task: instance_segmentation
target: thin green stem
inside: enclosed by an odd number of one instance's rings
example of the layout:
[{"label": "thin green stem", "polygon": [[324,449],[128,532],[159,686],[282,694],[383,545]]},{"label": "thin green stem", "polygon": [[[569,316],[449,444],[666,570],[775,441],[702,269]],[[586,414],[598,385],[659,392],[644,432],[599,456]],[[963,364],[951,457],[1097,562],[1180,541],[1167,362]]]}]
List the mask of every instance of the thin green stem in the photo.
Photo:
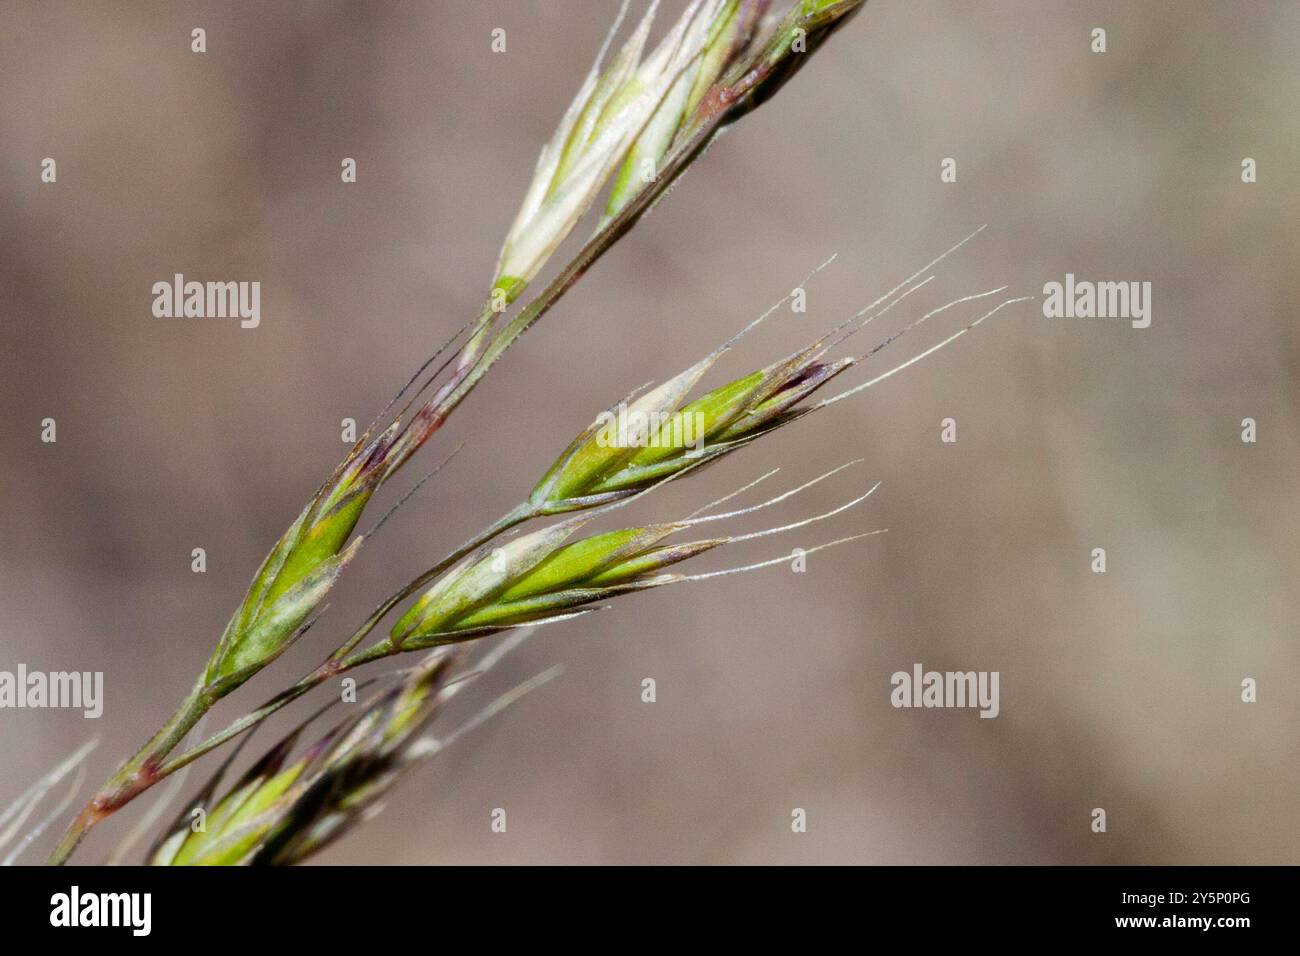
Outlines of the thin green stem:
[{"label": "thin green stem", "polygon": [[341,660],[331,659],[256,710],[240,718],[198,745],[165,762],[157,769],[153,783],[158,782],[251,728],[327,680],[370,662],[398,653],[402,650],[386,640]]},{"label": "thin green stem", "polygon": [[179,708],[138,752],[120,766],[96,795],[86,804],[65,833],[48,860],[49,865],[61,865],[67,860],[92,827],[161,779],[158,768],[164,757],[177,747],[186,735],[211,707],[214,702],[204,692],[203,684],[198,682]]}]

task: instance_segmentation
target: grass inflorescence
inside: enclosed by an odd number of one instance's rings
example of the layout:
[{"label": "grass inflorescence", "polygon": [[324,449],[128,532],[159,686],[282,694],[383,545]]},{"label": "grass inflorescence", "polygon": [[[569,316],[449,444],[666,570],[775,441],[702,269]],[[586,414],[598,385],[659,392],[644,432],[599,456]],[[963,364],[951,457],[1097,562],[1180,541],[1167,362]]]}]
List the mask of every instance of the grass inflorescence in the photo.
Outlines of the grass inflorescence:
[{"label": "grass inflorescence", "polygon": [[[502,517],[386,597],[314,670],[224,728],[186,747],[206,713],[287,651],[321,613],[324,600],[368,538],[356,531],[372,499],[442,426],[510,346],[658,201],[722,130],[768,100],[866,0],[801,0],[776,11],[769,0],[694,0],[654,46],[649,42],[655,2],[622,43],[614,43],[626,6],[540,157],[531,184],[503,242],[480,312],[427,361],[374,421],[271,549],[175,714],[98,791],[70,826],[50,860],[64,862],[90,828],[158,783],[229,741],[242,738],[280,709],[332,678],[378,660],[423,650],[425,657],[297,756],[306,724],[278,743],[223,792],[219,786],[234,755],[155,842],[148,859],[155,863],[296,863],[368,817],[403,771],[445,745],[427,733],[449,699],[485,667],[468,664],[465,645],[480,638],[566,621],[633,593],[766,567],[787,555],[708,572],[685,572],[680,566],[710,551],[814,524],[862,502],[874,487],[830,512],[748,533],[712,531],[718,524],[757,513],[840,471],[833,471],[757,505],[599,531],[588,526],[662,486],[691,475],[803,417],[868,387],[968,331],[997,308],[907,363],[825,399],[820,390],[875,353],[834,355],[853,335],[929,281],[923,274],[934,262],[805,347],[693,397],[705,377],[767,313],[678,375],[615,406],[645,425],[632,442],[611,442],[597,415]],[[533,295],[534,281],[602,196],[593,233],[553,280]],[[191,829],[187,813],[204,807],[206,828]],[[530,682],[488,709],[489,714],[533,686]],[[944,309],[1002,291],[994,290],[952,302]],[[876,530],[824,542],[830,548]],[[525,533],[520,526],[560,519]]]}]

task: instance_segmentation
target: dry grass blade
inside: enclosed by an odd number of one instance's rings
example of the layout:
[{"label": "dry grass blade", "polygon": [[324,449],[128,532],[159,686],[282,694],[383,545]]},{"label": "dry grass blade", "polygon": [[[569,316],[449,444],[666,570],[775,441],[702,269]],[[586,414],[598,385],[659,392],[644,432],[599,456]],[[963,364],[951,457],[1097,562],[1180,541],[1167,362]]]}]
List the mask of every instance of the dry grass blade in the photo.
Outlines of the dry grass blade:
[{"label": "dry grass blade", "polygon": [[[18,838],[18,843],[6,855],[0,865],[11,865],[26,847],[42,833],[53,818],[62,813],[68,802],[79,787],[85,759],[97,748],[99,741],[97,737],[89,740],[48,772],[21,794],[0,813],[0,851]],[[77,782],[64,800],[60,801],[55,810],[40,821],[24,835],[19,837],[24,825],[47,794],[75,769],[78,773]]]}]

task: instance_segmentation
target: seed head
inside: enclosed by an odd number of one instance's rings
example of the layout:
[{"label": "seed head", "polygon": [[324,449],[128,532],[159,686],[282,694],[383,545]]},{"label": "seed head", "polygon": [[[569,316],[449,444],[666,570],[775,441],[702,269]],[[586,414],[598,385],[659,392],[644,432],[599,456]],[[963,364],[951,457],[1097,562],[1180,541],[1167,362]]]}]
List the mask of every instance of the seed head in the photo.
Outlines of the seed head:
[{"label": "seed head", "polygon": [[305,725],[292,732],[258,761],[207,811],[203,829],[191,829],[192,809],[210,803],[225,770],[221,769],[151,850],[147,861],[153,865],[293,864],[324,847],[361,819],[397,778],[404,765],[419,753],[413,752],[418,735],[441,710],[458,656],[445,650],[433,653],[392,687],[367,702],[357,715],[338,725],[290,763],[289,759]]},{"label": "seed head", "polygon": [[308,620],[362,544],[361,535],[347,543],[369,499],[385,477],[387,460],[398,432],[396,426],[375,437],[363,438],[315,495],[271,551],[256,574],[242,602],[228,624],[206,668],[203,683],[213,699],[230,692],[283,652],[302,631]]},{"label": "seed head", "polygon": [[688,525],[662,524],[606,532],[566,543],[591,518],[576,518],[519,537],[499,547],[473,555],[429,588],[395,624],[389,638],[395,647],[406,650],[460,641],[497,629],[568,616],[575,609],[622,594],[671,583],[672,577],[658,573],[668,566],[726,542],[721,538],[670,547],[659,547],[661,540]]},{"label": "seed head", "polygon": [[[724,10],[735,5],[724,0],[695,0],[653,51],[642,60],[642,54],[658,3],[653,2],[637,28],[605,68],[598,59],[549,142],[541,152],[529,190],[503,245],[493,282],[511,300],[537,273],[591,205],[611,175],[646,131],[651,118],[661,115],[661,106],[673,99],[667,95],[680,86],[689,92],[690,67],[699,61],[712,27],[724,25]],[[657,143],[664,133],[657,126],[648,134]]]},{"label": "seed head", "polygon": [[644,491],[654,485],[719,458],[804,414],[795,406],[856,361],[850,357],[823,363],[824,338],[772,365],[735,380],[685,404],[685,398],[729,344],[626,407],[626,420],[635,424],[621,444],[610,440],[611,412],[599,417],[571,443],[530,494],[529,504],[538,514],[556,514],[613,501]]}]

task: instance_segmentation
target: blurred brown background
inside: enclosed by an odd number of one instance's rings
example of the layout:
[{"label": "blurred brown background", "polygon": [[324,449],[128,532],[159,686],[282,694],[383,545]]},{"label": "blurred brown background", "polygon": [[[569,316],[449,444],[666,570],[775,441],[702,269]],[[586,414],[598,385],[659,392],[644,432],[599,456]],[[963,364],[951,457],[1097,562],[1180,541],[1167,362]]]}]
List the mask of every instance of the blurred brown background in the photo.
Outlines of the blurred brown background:
[{"label": "blurred brown background", "polygon": [[[1279,3],[978,3],[873,1],[775,100],[726,134],[658,209],[517,346],[405,476],[403,488],[463,439],[467,448],[361,555],[320,627],[236,698],[250,706],[317,661],[365,608],[517,500],[577,430],[633,385],[677,371],[763,309],[833,251],[839,260],[809,287],[809,313],[775,319],[727,359],[722,376],[763,365],[866,303],[983,222],[991,227],[871,339],[949,298],[1002,285],[1028,295],[1065,276],[1154,283],[1154,322],[1044,319],[1036,302],[1009,309],[926,362],[638,506],[646,518],[674,518],[780,464],[775,492],[860,455],[866,464],[740,526],[747,530],[825,510],[881,479],[872,500],[829,524],[704,558],[700,570],[759,559],[855,531],[888,526],[890,533],[811,557],[806,575],[780,568],[626,599],[602,615],[540,631],[440,724],[445,731],[498,692],[558,661],[566,673],[435,760],[397,790],[384,815],[321,857],[328,862],[1298,863],[1297,665],[1297,219],[1300,7]],[[579,83],[615,11],[614,3],[8,3],[0,9],[0,436],[0,668],[105,671],[106,713],[0,711],[1,803],[94,731],[105,737],[90,766],[94,783],[161,722],[189,685],[263,554],[343,452],[340,418],[368,419],[422,358],[474,312],[542,144]],[[245,332],[233,320],[153,319],[150,286],[175,274],[262,282],[262,327]],[[892,709],[889,676],[913,665],[1001,672],[1001,715]],[[902,361],[979,313],[946,312],[872,362]],[[99,858],[140,807],[94,834],[83,859]],[[1109,573],[1089,572],[1091,548],[1107,548]],[[1242,678],[1259,680],[1259,703],[1239,702]],[[38,182],[44,156],[57,158],[57,185]],[[489,832],[491,808],[507,808],[508,833]],[[1091,808],[1107,808],[1108,833],[1090,833]],[[358,160],[359,182],[340,183],[341,158]],[[192,27],[207,29],[208,53],[189,52]],[[1092,27],[1107,29],[1108,53],[1089,52]],[[658,703],[640,703],[641,678],[657,679]],[[44,417],[58,420],[57,445],[39,443]],[[1259,183],[1239,181],[1244,156],[1258,160]],[[938,181],[943,157],[957,159],[958,183]],[[790,832],[791,808],[808,810],[808,833]],[[1239,441],[1245,416],[1259,421],[1258,444]],[[207,549],[208,573],[190,572],[191,548]],[[938,423],[951,415],[960,440],[942,445]],[[488,50],[496,26],[507,29],[508,53]]]}]

